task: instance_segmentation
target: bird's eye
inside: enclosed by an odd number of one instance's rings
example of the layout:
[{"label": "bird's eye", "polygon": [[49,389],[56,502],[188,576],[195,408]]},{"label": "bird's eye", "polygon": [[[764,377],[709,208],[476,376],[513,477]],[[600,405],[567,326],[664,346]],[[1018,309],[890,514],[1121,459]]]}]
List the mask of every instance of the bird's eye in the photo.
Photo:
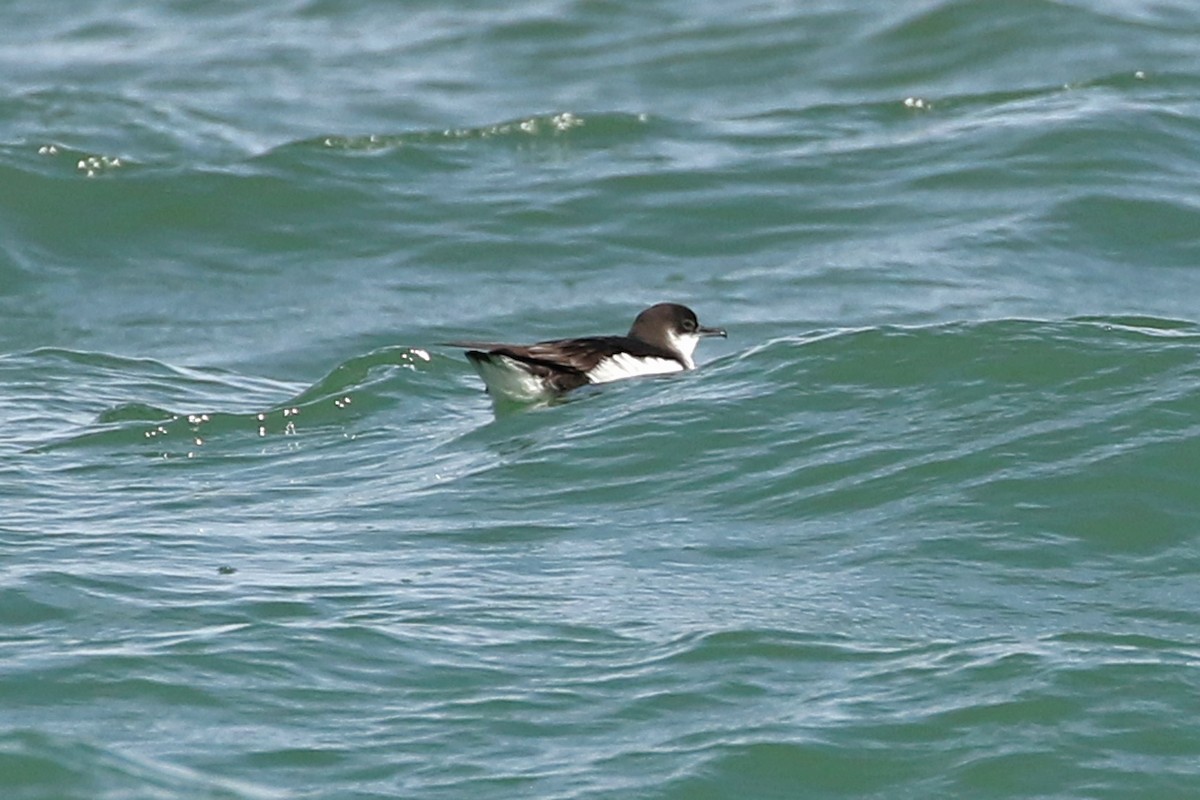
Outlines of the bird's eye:
[{"label": "bird's eye", "polygon": [[685,319],[682,323],[682,327],[685,332],[691,332],[695,330],[698,324],[694,321],[689,319]]}]

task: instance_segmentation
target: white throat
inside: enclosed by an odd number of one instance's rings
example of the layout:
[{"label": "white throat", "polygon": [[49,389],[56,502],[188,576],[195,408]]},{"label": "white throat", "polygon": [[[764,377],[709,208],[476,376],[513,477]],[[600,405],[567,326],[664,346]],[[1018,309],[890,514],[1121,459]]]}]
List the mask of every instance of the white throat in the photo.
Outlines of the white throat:
[{"label": "white throat", "polygon": [[672,332],[668,334],[668,342],[673,349],[678,352],[684,363],[686,369],[695,369],[695,364],[692,356],[701,337],[693,333],[687,333],[677,334]]}]

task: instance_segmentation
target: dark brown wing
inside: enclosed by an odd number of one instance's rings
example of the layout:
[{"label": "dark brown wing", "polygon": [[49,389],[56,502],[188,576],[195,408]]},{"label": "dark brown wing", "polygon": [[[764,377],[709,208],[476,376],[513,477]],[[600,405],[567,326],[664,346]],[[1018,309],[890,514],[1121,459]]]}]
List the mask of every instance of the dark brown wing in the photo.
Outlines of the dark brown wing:
[{"label": "dark brown wing", "polygon": [[521,361],[537,363],[556,368],[568,369],[585,373],[593,369],[601,362],[619,353],[625,353],[638,357],[650,357],[677,360],[673,353],[638,339],[619,336],[605,336],[545,341],[530,345],[512,345],[485,343],[456,343],[456,345],[492,353],[502,354]]},{"label": "dark brown wing", "polygon": [[473,361],[488,360],[489,356],[501,355],[521,363],[530,373],[546,380],[559,391],[566,391],[588,384],[587,374],[603,361],[619,353],[626,353],[636,356],[677,360],[672,353],[638,339],[619,336],[606,336],[546,341],[530,345],[513,345],[483,342],[450,342],[446,345],[468,348],[467,357]]},{"label": "dark brown wing", "polygon": [[[585,373],[564,366],[546,363],[533,359],[519,356],[509,347],[501,346],[488,351],[468,350],[465,355],[470,361],[478,366],[481,362],[504,366],[499,363],[502,358],[510,362],[516,362],[522,370],[544,381],[548,388],[562,393],[590,383]],[[482,370],[478,370],[487,383],[487,377]]]}]

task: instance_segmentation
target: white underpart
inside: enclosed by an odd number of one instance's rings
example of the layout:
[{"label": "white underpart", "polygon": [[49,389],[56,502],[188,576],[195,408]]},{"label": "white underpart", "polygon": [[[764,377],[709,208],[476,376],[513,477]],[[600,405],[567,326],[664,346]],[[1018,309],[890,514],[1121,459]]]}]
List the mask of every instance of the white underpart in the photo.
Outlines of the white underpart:
[{"label": "white underpart", "polygon": [[541,379],[527,371],[520,362],[503,355],[493,354],[488,360],[472,362],[493,397],[503,396],[517,401],[528,402],[546,399],[555,393]]},{"label": "white underpart", "polygon": [[663,374],[682,371],[685,367],[674,359],[637,357],[626,353],[618,353],[601,361],[597,366],[587,373],[588,380],[594,384],[604,383],[633,377]]}]

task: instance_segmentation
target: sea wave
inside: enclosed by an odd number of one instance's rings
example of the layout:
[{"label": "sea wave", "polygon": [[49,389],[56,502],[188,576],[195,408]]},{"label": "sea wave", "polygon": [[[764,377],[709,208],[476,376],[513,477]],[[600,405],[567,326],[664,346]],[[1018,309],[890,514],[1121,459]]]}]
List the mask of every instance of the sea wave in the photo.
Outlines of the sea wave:
[{"label": "sea wave", "polygon": [[[61,433],[36,447],[49,451],[91,446],[180,455],[216,454],[240,441],[301,435],[291,446],[323,441],[320,451],[353,432],[397,433],[397,456],[414,464],[470,455],[461,488],[472,493],[516,480],[542,489],[521,501],[531,507],[560,508],[565,498],[586,498],[589,506],[641,507],[664,495],[689,497],[689,505],[729,519],[854,521],[969,518],[980,506],[1008,510],[994,519],[997,534],[1016,526],[1126,550],[1169,548],[1191,529],[1185,510],[1190,496],[1189,469],[1200,466],[1196,356],[1200,332],[1193,322],[1149,318],[1094,317],[1057,321],[1011,320],[821,331],[773,340],[718,358],[694,373],[593,388],[571,396],[566,404],[493,417],[490,402],[464,360],[435,348],[388,346],[344,361],[307,388],[223,372],[174,368],[155,362],[47,350],[0,361],[10,375],[54,385],[84,384],[93,420],[62,437],[62,426],[79,415],[66,398],[44,399],[45,426]],[[1018,538],[995,543],[1010,553],[1022,550]],[[1154,507],[1137,499],[1153,486]]]}]

